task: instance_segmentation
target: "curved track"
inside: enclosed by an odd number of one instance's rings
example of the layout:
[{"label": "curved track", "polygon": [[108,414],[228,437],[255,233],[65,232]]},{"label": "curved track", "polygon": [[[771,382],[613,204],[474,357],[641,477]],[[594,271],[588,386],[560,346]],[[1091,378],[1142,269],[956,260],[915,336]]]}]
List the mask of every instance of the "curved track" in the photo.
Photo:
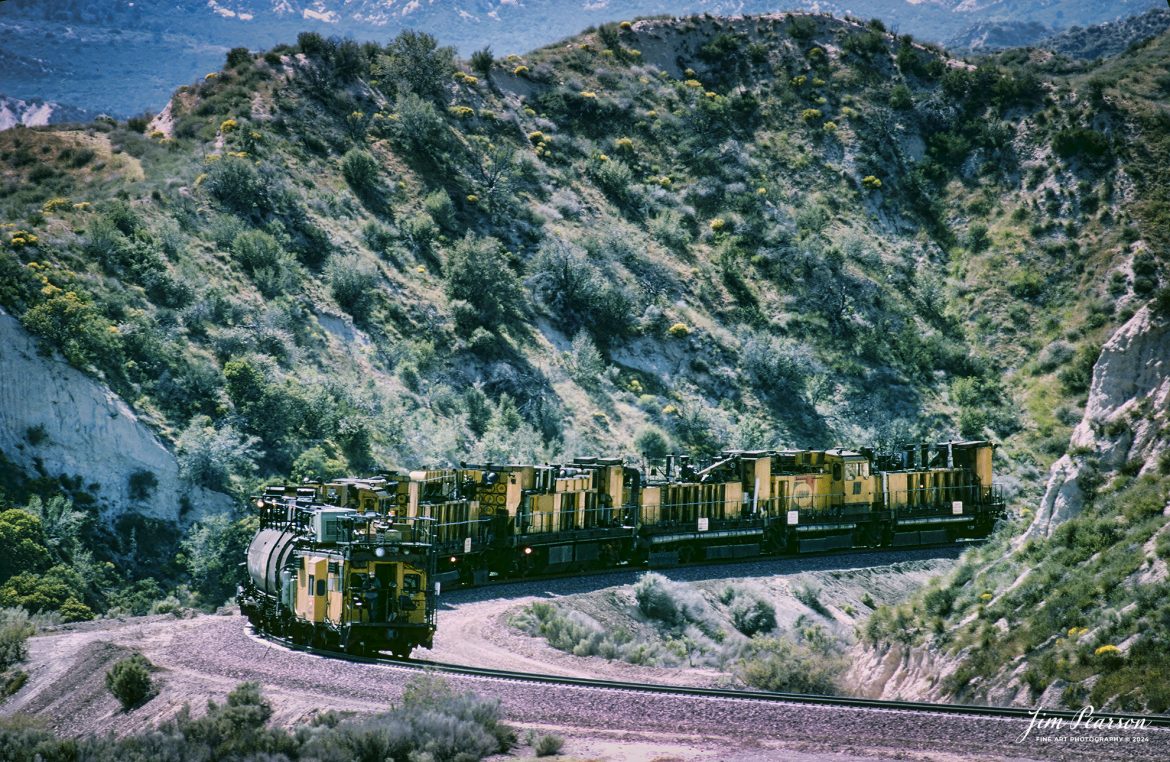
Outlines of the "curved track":
[{"label": "curved track", "polygon": [[[228,615],[177,619],[168,616],[90,622],[31,638],[28,685],[0,706],[0,714],[32,714],[64,733],[133,733],[173,717],[187,704],[197,712],[210,699],[218,701],[240,681],[257,681],[274,708],[274,722],[294,726],[324,710],[374,712],[400,701],[404,684],[421,670],[443,671],[453,688],[500,701],[502,717],[522,731],[555,732],[567,738],[566,752],[574,757],[614,761],[672,759],[691,762],[831,759],[852,762],[895,758],[947,762],[1014,759],[1061,760],[1097,759],[1138,762],[1170,759],[1170,729],[1147,727],[1140,740],[1099,742],[1068,734],[1063,742],[1036,731],[1020,742],[1030,723],[1019,713],[975,707],[972,714],[957,714],[940,707],[708,689],[694,689],[597,680],[560,678],[509,670],[476,670],[455,665],[375,659],[349,660],[293,649],[251,636],[242,617]],[[159,695],[132,713],[123,712],[104,686],[105,670],[128,649],[138,650],[158,666]],[[471,589],[450,597],[449,621],[464,615],[463,595],[485,592]],[[769,562],[758,574],[784,570],[785,562]],[[591,660],[581,660],[580,673],[592,671]],[[579,579],[556,584],[568,587],[587,581]],[[1113,735],[1093,730],[1091,736]]]},{"label": "curved track", "polygon": [[[358,663],[391,665],[435,673],[451,674],[552,685],[560,685],[681,696],[693,696],[880,710],[924,712],[946,715],[960,715],[1007,718],[1027,720],[1035,711],[1024,708],[900,701],[755,690],[691,687],[582,678],[476,667],[425,660],[382,657],[362,657],[297,645],[288,640],[252,632],[255,637],[276,642],[289,649],[314,653]],[[1090,719],[1116,727],[1126,727],[1139,722],[1146,727],[1170,728],[1170,714],[1139,715],[1134,713],[1093,711]],[[1079,711],[1044,709],[1041,717],[1062,719],[1070,724],[1082,717]]]}]

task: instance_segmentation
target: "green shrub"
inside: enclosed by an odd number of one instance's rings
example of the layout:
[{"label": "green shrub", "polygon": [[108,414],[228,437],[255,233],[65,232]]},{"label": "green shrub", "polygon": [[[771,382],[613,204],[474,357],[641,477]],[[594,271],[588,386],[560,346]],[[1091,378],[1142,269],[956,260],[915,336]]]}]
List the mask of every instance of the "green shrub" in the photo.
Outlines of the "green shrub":
[{"label": "green shrub", "polygon": [[495,62],[495,58],[489,46],[473,52],[470,58],[470,64],[472,69],[477,72],[486,77],[490,74],[492,68]]},{"label": "green shrub", "polygon": [[153,693],[153,683],[151,675],[152,664],[141,654],[136,653],[115,663],[106,674],[106,687],[120,702],[124,710],[129,710],[145,702]]},{"label": "green shrub", "polygon": [[435,38],[429,34],[408,29],[399,33],[385,48],[385,53],[375,66],[378,79],[422,99],[445,106],[449,98],[449,84],[455,69],[455,50],[451,47],[439,47]]},{"label": "green shrub", "polygon": [[27,655],[27,640],[35,631],[29,620],[29,613],[22,608],[5,608],[0,610],[0,673],[4,672],[25,659]]},{"label": "green shrub", "polygon": [[736,629],[748,637],[774,630],[777,624],[774,606],[766,601],[749,596],[740,596],[734,598],[731,604],[732,622]]},{"label": "green shrub", "polygon": [[669,441],[664,432],[654,427],[646,427],[639,432],[634,441],[634,446],[637,453],[649,459],[656,460],[664,458],[669,454],[671,449]]},{"label": "green shrub", "polygon": [[766,690],[831,695],[837,692],[837,682],[846,665],[823,632],[816,628],[807,628],[793,637],[753,638],[744,656],[736,665],[735,670],[738,677],[750,686]]},{"label": "green shrub", "polygon": [[546,734],[537,738],[533,746],[536,757],[552,756],[559,753],[563,747],[564,743],[564,739],[557,735],[553,734]]},{"label": "green shrub", "polygon": [[1059,131],[1053,139],[1053,148],[1056,154],[1063,158],[1083,157],[1089,159],[1099,159],[1105,156],[1110,150],[1108,138],[1103,134],[1095,130],[1087,128],[1070,128]]},{"label": "green shrub", "polygon": [[254,517],[233,521],[225,514],[215,514],[205,518],[190,528],[181,545],[183,551],[182,562],[189,575],[192,587],[199,595],[203,603],[211,607],[217,606],[234,593],[237,584],[243,581],[243,573],[238,559],[242,558],[257,526]]},{"label": "green shrub", "polygon": [[512,270],[502,244],[493,237],[478,237],[470,232],[452,250],[447,260],[445,290],[449,299],[466,301],[474,309],[476,321],[487,327],[494,328],[509,325],[522,315],[523,297],[518,280]]},{"label": "green shrub", "polygon": [[344,156],[341,163],[343,176],[356,195],[364,199],[374,197],[380,192],[380,166],[374,156],[364,149],[351,149]]},{"label": "green shrub", "polygon": [[27,311],[21,321],[29,331],[44,340],[49,348],[60,351],[71,364],[83,369],[92,363],[102,368],[118,367],[121,353],[116,329],[104,318],[88,299],[73,291],[67,291],[52,296]]},{"label": "green shrub", "polygon": [[231,156],[227,156],[215,162],[208,171],[203,186],[210,194],[226,208],[234,213],[255,218],[262,218],[270,214],[275,210],[277,189],[272,178],[263,177],[250,161]]},{"label": "green shrub", "polygon": [[177,445],[180,473],[191,482],[215,490],[230,490],[232,474],[248,474],[254,466],[255,448],[259,441],[255,438],[242,436],[230,425],[216,429],[207,416],[195,416],[178,438]]},{"label": "green shrub", "polygon": [[378,275],[375,269],[355,255],[335,259],[330,265],[329,272],[331,292],[338,304],[358,322],[362,322],[368,317],[376,302]]}]

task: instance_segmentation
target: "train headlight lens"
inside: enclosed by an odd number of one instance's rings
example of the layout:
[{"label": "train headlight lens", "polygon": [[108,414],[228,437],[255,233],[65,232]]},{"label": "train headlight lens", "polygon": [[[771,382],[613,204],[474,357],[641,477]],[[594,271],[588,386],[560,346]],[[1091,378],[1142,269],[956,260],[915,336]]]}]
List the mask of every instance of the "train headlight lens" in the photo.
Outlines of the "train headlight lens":
[{"label": "train headlight lens", "polygon": [[264,503],[263,499],[257,499],[256,501],[256,505],[259,509],[264,507]]},{"label": "train headlight lens", "polygon": [[532,548],[527,546],[524,550],[524,554],[529,556],[532,552]]},{"label": "train headlight lens", "polygon": [[376,557],[381,558],[385,556],[385,549],[379,546],[375,549],[374,553]]},{"label": "train headlight lens", "polygon": [[451,556],[450,559],[450,563],[453,564],[457,563],[457,559],[455,556]]}]

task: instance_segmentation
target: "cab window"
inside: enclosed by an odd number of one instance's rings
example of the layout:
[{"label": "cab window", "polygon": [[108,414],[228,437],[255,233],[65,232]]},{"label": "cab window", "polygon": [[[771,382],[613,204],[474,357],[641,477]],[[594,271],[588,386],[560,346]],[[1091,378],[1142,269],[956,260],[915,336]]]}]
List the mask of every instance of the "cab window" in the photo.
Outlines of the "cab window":
[{"label": "cab window", "polygon": [[403,589],[405,593],[414,594],[420,591],[421,587],[421,576],[417,574],[405,574],[403,580]]}]

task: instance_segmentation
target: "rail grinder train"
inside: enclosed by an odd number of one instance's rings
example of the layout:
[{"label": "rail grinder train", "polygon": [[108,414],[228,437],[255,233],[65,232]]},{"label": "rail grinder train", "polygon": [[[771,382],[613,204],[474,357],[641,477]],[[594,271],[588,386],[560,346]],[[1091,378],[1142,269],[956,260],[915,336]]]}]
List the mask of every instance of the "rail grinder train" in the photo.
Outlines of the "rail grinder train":
[{"label": "rail grinder train", "polygon": [[429,645],[434,629],[435,598],[443,584],[482,584],[490,578],[644,565],[656,568],[697,561],[866,547],[925,545],[987,536],[1006,509],[1001,492],[992,482],[992,444],[984,440],[913,445],[882,454],[868,449],[726,451],[705,461],[678,455],[630,466],[620,458],[578,458],[562,465],[480,464],[270,488],[258,499],[262,525],[248,552],[249,583],[239,593],[241,608],[259,629],[348,650],[408,653],[414,645]]}]

